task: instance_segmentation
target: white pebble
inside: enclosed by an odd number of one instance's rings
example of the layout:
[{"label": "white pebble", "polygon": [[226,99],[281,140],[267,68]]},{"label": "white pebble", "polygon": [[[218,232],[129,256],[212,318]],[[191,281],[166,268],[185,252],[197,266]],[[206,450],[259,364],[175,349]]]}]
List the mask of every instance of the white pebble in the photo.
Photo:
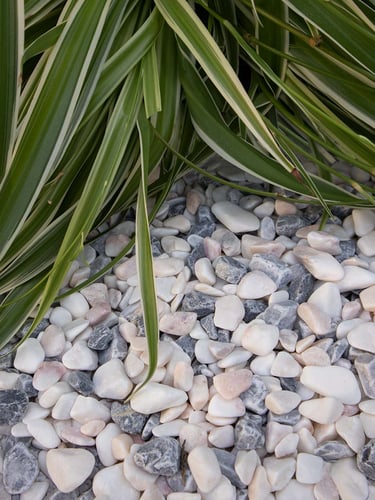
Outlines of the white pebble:
[{"label": "white pebble", "polygon": [[286,486],[293,476],[295,472],[296,467],[296,463],[295,459],[290,457],[285,458],[267,457],[263,459],[263,464],[266,471],[269,482],[271,487],[271,491],[277,491],[282,490]]},{"label": "white pebble", "polygon": [[60,355],[63,351],[65,346],[66,341],[63,329],[57,325],[51,324],[45,330],[42,334],[40,338],[40,343],[47,357],[52,357]]},{"label": "white pebble", "polygon": [[259,356],[265,356],[271,353],[278,343],[279,337],[279,330],[276,326],[267,324],[255,323],[256,324],[251,324],[246,328],[242,338],[242,346],[249,351]]},{"label": "white pebble", "polygon": [[323,470],[324,462],[321,457],[306,453],[300,453],[297,455],[296,468],[296,478],[300,483],[309,484],[315,484],[320,481],[323,475]]},{"label": "white pebble", "polygon": [[75,370],[87,370],[91,371],[96,369],[98,364],[98,357],[97,353],[93,350],[87,347],[87,343],[84,341],[78,341],[67,351],[66,351],[62,358],[63,363],[68,369]]},{"label": "white pebble", "polygon": [[57,382],[63,377],[66,372],[66,369],[63,364],[57,361],[48,361],[42,363],[39,367],[34,374],[33,379],[33,387],[38,390],[43,391],[47,389],[53,385]]},{"label": "white pebble", "polygon": [[14,360],[14,367],[21,372],[30,374],[34,374],[44,360],[45,356],[44,350],[37,339],[33,338],[27,338],[18,348]]},{"label": "white pebble", "polygon": [[187,396],[186,392],[180,390],[169,386],[154,382],[151,382],[134,394],[130,402],[132,409],[141,413],[148,414],[156,413],[172,406],[176,406],[183,403],[187,400]]},{"label": "white pebble", "polygon": [[352,214],[354,229],[357,236],[361,237],[367,234],[375,229],[375,211],[368,209],[353,209]]},{"label": "white pebble", "polygon": [[209,285],[214,285],[216,281],[216,276],[211,264],[211,261],[206,257],[204,257],[199,259],[195,262],[194,269],[195,274],[197,278],[200,282],[205,283]]},{"label": "white pebble", "polygon": [[63,329],[66,339],[71,342],[81,333],[89,326],[89,321],[85,319],[81,318],[78,318],[64,325]]},{"label": "white pebble", "polygon": [[310,304],[313,304],[329,316],[333,318],[341,317],[342,304],[341,299],[340,291],[338,287],[335,283],[331,283],[327,282],[318,287],[310,296],[307,302]]},{"label": "white pebble", "polygon": [[260,465],[260,460],[258,455],[255,450],[246,451],[244,450],[239,450],[237,453],[235,462],[234,467],[237,474],[242,482],[247,486],[251,481],[257,466]]},{"label": "white pebble", "polygon": [[96,449],[100,460],[102,464],[106,467],[110,466],[115,464],[117,460],[113,455],[112,450],[112,440],[117,436],[121,434],[122,432],[118,425],[114,423],[109,423],[96,437]]},{"label": "white pebble", "polygon": [[54,308],[53,308],[49,317],[49,320],[51,324],[57,326],[61,328],[66,324],[72,321],[72,316],[70,312],[65,308],[63,307],[56,307]]},{"label": "white pebble", "polygon": [[48,450],[46,457],[46,463],[49,476],[60,491],[64,493],[69,493],[77,488],[90,476],[95,464],[95,459],[92,453],[84,449],[72,448]]},{"label": "white pebble", "polygon": [[321,398],[308,400],[301,403],[299,407],[299,412],[304,416],[317,423],[322,424],[330,424],[336,422],[343,413],[344,407],[342,403],[338,399],[331,397],[323,397]]},{"label": "white pebble", "polygon": [[70,312],[73,318],[79,318],[83,317],[87,313],[89,309],[89,305],[87,301],[83,295],[79,292],[75,292],[65,297],[60,300],[60,305],[66,309]]},{"label": "white pebble", "polygon": [[27,428],[30,433],[38,442],[42,446],[48,449],[57,448],[60,444],[60,439],[57,434],[53,426],[49,421],[40,419],[33,419],[28,422]]},{"label": "white pebble", "polygon": [[70,392],[61,395],[54,406],[51,413],[52,417],[56,420],[65,420],[70,419],[70,413],[75,401],[78,396],[77,392]]},{"label": "white pebble", "polygon": [[184,262],[183,260],[171,257],[166,258],[155,258],[153,264],[155,277],[162,277],[175,276],[179,274],[183,270],[184,266]]},{"label": "white pebble", "polygon": [[368,500],[368,482],[366,477],[359,471],[353,458],[344,458],[332,464],[331,472],[331,476],[336,486],[342,500]]},{"label": "white pebble", "polygon": [[49,487],[49,485],[48,481],[35,481],[27,491],[23,492],[20,496],[20,500],[42,500],[44,499],[46,494]]},{"label": "white pebble", "polygon": [[271,294],[277,290],[277,286],[271,278],[261,271],[255,270],[244,275],[240,281],[237,287],[237,295],[242,299],[257,299],[265,297]]},{"label": "white pebble", "polygon": [[71,418],[82,424],[84,424],[92,420],[102,420],[106,422],[110,419],[110,412],[108,408],[102,403],[95,398],[78,395],[74,404],[70,412]]},{"label": "white pebble", "polygon": [[315,249],[321,251],[326,252],[332,255],[337,255],[341,254],[341,249],[339,243],[339,238],[324,231],[310,231],[307,236],[307,240],[310,246]]},{"label": "white pebble", "polygon": [[239,417],[244,415],[246,411],[243,401],[239,397],[229,400],[222,398],[219,394],[215,394],[211,399],[208,408],[208,413],[213,416],[218,417]]},{"label": "white pebble", "polygon": [[331,255],[325,252],[322,252],[306,246],[299,245],[294,248],[293,252],[296,256],[303,264],[306,268],[316,279],[326,281],[340,281],[344,276],[344,270],[342,265]]},{"label": "white pebble", "polygon": [[216,300],[215,307],[214,319],[214,323],[216,327],[233,331],[237,328],[244,317],[245,311],[243,304],[239,297],[235,295],[229,295],[220,297]]},{"label": "white pebble", "polygon": [[357,404],[361,398],[361,393],[357,379],[351,371],[345,368],[338,366],[318,367],[320,366],[307,366],[303,368],[300,380],[305,386],[321,395],[334,397],[345,404]]},{"label": "white pebble", "polygon": [[349,265],[343,266],[344,271],[344,275],[342,279],[336,282],[336,284],[339,288],[340,292],[345,292],[358,289],[363,289],[375,284],[375,273],[363,268],[357,266]]},{"label": "white pebble", "polygon": [[196,482],[198,487],[203,493],[207,493],[214,489],[219,483],[222,477],[219,464],[215,454],[211,448],[201,446],[197,446],[188,454],[188,463],[194,479]]},{"label": "white pebble", "polygon": [[177,311],[179,312],[168,313],[164,314],[160,319],[159,325],[159,329],[163,332],[173,335],[181,336],[189,334],[192,330],[196,322],[197,318],[197,314],[195,312],[191,312]]},{"label": "white pebble", "polygon": [[219,448],[229,448],[233,447],[234,443],[234,428],[230,425],[225,426],[216,428],[209,432],[208,439],[212,446]]},{"label": "white pebble", "polygon": [[331,320],[330,316],[314,304],[305,302],[299,305],[297,311],[298,316],[304,321],[311,330],[311,331],[317,335],[325,335],[329,333],[332,329],[331,324]]},{"label": "white pebble", "polygon": [[117,500],[139,500],[139,491],[137,491],[125,477],[123,473],[123,464],[120,463],[115,465],[101,469],[94,476],[92,484],[92,488],[96,498],[102,500],[116,499]]},{"label": "white pebble", "polygon": [[123,362],[119,358],[114,358],[99,367],[94,374],[93,378],[94,390],[95,394],[102,398],[116,399],[125,399],[130,393],[133,387],[133,384],[126,374]]},{"label": "white pebble", "polygon": [[271,375],[278,377],[297,377],[302,373],[302,369],[298,362],[294,359],[292,355],[284,351],[277,352],[277,354],[275,359],[272,364],[271,371]]},{"label": "white pebble", "polygon": [[355,348],[372,353],[375,353],[375,323],[371,322],[372,323],[362,323],[350,330],[347,335],[347,339],[350,345]]},{"label": "white pebble", "polygon": [[134,460],[134,455],[139,448],[139,444],[135,444],[130,447],[130,452],[125,458],[123,465],[123,473],[125,477],[134,488],[139,491],[147,488],[152,486],[158,478],[158,474],[152,474],[137,466]]},{"label": "white pebble", "polygon": [[358,415],[350,416],[342,415],[335,423],[337,432],[345,441],[351,449],[359,454],[365,443],[365,435],[363,430],[363,426],[360,418]]},{"label": "white pebble", "polygon": [[44,391],[40,391],[38,397],[40,406],[46,408],[50,408],[55,405],[59,398],[64,394],[68,393],[73,392],[72,388],[67,382],[63,381],[59,381]]},{"label": "white pebble", "polygon": [[298,406],[302,398],[296,393],[290,391],[284,390],[280,391],[274,391],[268,394],[265,399],[265,404],[268,409],[274,413],[278,415],[288,413]]},{"label": "white pebble", "polygon": [[375,312],[375,285],[372,286],[361,291],[359,295],[362,306],[365,311],[374,312]]},{"label": "white pebble", "polygon": [[234,233],[242,233],[256,231],[260,225],[259,220],[255,215],[228,201],[220,201],[213,204],[211,208],[212,212],[222,224]]}]

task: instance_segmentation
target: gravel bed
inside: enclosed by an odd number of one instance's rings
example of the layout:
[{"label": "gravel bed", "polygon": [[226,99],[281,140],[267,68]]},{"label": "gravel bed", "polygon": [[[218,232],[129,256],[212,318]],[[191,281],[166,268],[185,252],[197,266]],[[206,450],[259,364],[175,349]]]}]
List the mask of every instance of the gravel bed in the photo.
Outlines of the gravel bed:
[{"label": "gravel bed", "polygon": [[[320,230],[321,208],[252,195],[207,181],[192,173],[177,182],[151,227],[160,325],[159,364],[152,381],[124,405],[124,400],[147,373],[148,360],[134,255],[129,254],[99,281],[56,302],[33,335],[14,354],[7,345],[0,359],[0,499],[5,500],[201,500],[274,499],[363,500],[375,497],[375,210],[333,208],[334,217]],[[122,250],[135,232],[131,215],[87,246],[72,266],[64,288],[74,287],[108,263]],[[259,184],[252,177],[220,161],[207,167],[227,178],[267,192],[269,187]],[[348,171],[348,167],[337,162],[336,167]]]}]

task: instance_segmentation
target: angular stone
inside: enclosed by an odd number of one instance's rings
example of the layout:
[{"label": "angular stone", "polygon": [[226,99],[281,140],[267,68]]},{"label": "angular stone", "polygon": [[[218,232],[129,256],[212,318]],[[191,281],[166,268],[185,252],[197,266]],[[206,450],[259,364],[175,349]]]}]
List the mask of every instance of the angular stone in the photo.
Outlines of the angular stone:
[{"label": "angular stone", "polygon": [[343,339],[338,340],[331,345],[332,346],[328,348],[327,353],[329,355],[331,364],[335,364],[344,354],[347,351],[349,344],[346,338],[341,338]]},{"label": "angular stone", "polygon": [[252,378],[250,387],[240,395],[247,409],[259,415],[264,415],[268,411],[265,405],[265,398],[268,393],[267,387],[260,376],[254,375]]},{"label": "angular stone", "polygon": [[237,284],[248,271],[247,266],[232,257],[222,256],[215,259],[214,263],[213,263],[216,275],[220,278],[228,282],[228,283]]},{"label": "angular stone", "polygon": [[108,327],[103,325],[98,325],[94,327],[94,328],[88,339],[87,344],[89,348],[100,351],[108,348],[113,339],[114,334],[112,330]]},{"label": "angular stone", "polygon": [[371,481],[375,481],[375,439],[372,439],[367,442],[359,452],[357,456],[357,464],[360,471]]},{"label": "angular stone", "polygon": [[311,273],[306,271],[299,276],[295,278],[290,282],[288,290],[290,299],[300,304],[307,301],[311,294],[314,286],[315,280]]},{"label": "angular stone", "polygon": [[263,272],[271,278],[278,288],[283,288],[286,284],[290,282],[293,276],[292,272],[288,264],[279,259],[275,256],[271,254],[254,254],[250,261],[249,267],[253,271],[259,271]]},{"label": "angular stone", "polygon": [[235,471],[235,467],[236,455],[228,451],[216,448],[212,448],[214,452],[219,463],[220,469],[222,474],[237,488],[243,488],[246,486],[241,480]]},{"label": "angular stone", "polygon": [[129,403],[122,404],[118,402],[113,402],[111,408],[111,417],[114,422],[119,426],[121,430],[129,434],[141,434],[148,419],[148,415],[137,412],[132,409]]},{"label": "angular stone", "polygon": [[265,400],[265,404],[268,409],[274,414],[281,415],[288,413],[297,407],[301,400],[299,394],[290,391],[282,390],[280,391],[273,391],[266,396]]},{"label": "angular stone", "polygon": [[330,316],[323,311],[316,305],[306,302],[299,305],[297,311],[298,315],[307,325],[313,333],[320,336],[325,335],[331,332],[332,330],[331,320]]},{"label": "angular stone", "polygon": [[296,463],[295,459],[290,457],[285,458],[265,457],[263,462],[272,491],[279,491],[283,489],[289,482],[293,476],[295,472],[296,467]]},{"label": "angular stone", "polygon": [[37,396],[38,395],[38,391],[33,385],[33,378],[31,375],[22,373],[18,375],[14,388],[15,389],[25,392],[29,398],[32,398]]},{"label": "angular stone", "polygon": [[333,440],[331,441],[326,441],[320,445],[316,447],[314,453],[318,456],[322,457],[325,461],[330,462],[335,462],[335,461],[350,457],[354,455],[354,451],[350,449],[348,445],[341,441]]},{"label": "angular stone", "polygon": [[87,342],[79,340],[68,350],[63,354],[62,361],[65,367],[72,370],[96,370],[98,363],[98,357],[95,351],[92,350],[87,347]]},{"label": "angular stone", "polygon": [[345,404],[356,404],[361,400],[361,395],[357,379],[351,371],[345,368],[338,366],[306,366],[303,369],[300,379],[305,386],[321,395],[334,397]]},{"label": "angular stone", "polygon": [[309,222],[302,217],[298,215],[294,214],[283,215],[279,216],[276,220],[275,228],[278,235],[284,235],[289,237],[294,236],[297,230],[307,225]]},{"label": "angular stone", "polygon": [[235,445],[237,449],[242,450],[248,450],[260,448],[264,446],[265,442],[265,434],[262,427],[262,417],[259,415],[254,415],[247,412],[243,417],[239,418],[235,426]]},{"label": "angular stone", "polygon": [[128,346],[125,340],[120,334],[118,330],[118,326],[116,326],[111,329],[113,332],[113,338],[108,348],[104,350],[98,351],[99,363],[103,364],[113,359],[117,359],[124,360],[127,354],[128,350]]},{"label": "angular stone", "polygon": [[8,493],[16,495],[20,494],[26,491],[31,487],[38,475],[39,469],[37,458],[32,454],[23,442],[17,442],[4,454],[3,471],[3,479],[4,485]]},{"label": "angular stone", "polygon": [[284,301],[272,304],[266,308],[264,312],[260,313],[256,318],[264,320],[268,324],[274,325],[281,329],[292,329],[297,316],[297,311],[298,303],[289,299]]},{"label": "angular stone", "polygon": [[140,446],[134,456],[134,460],[135,464],[151,474],[158,474],[164,476],[170,476],[174,474],[179,470],[180,462],[180,446],[177,440],[171,437],[159,437],[153,439],[145,444]]},{"label": "angular stone", "polygon": [[245,323],[249,323],[250,321],[254,319],[267,308],[266,304],[263,301],[259,300],[251,299],[247,299],[249,300],[243,300],[243,305],[245,309],[245,315],[243,319]]},{"label": "angular stone", "polygon": [[208,412],[211,416],[228,418],[233,417],[238,417],[244,415],[246,410],[244,405],[241,399],[237,397],[228,400],[223,398],[218,394],[214,394],[211,399],[208,406]]},{"label": "angular stone", "polygon": [[87,372],[81,371],[72,371],[67,374],[66,380],[71,387],[80,394],[87,396],[91,395],[94,391],[93,383],[91,378]]},{"label": "angular stone", "polygon": [[26,393],[22,390],[14,389],[10,389],[8,390],[0,391],[0,425],[13,425],[19,422],[21,422],[27,411],[29,404],[28,398]]},{"label": "angular stone", "polygon": [[375,356],[368,354],[362,354],[357,356],[354,363],[356,369],[364,392],[369,398],[375,398]]},{"label": "angular stone", "polygon": [[350,416],[342,415],[335,423],[337,433],[342,437],[351,449],[359,454],[366,441],[365,435],[360,417],[357,415]]},{"label": "angular stone", "polygon": [[302,369],[298,362],[288,353],[284,351],[280,351],[276,356],[276,357],[272,364],[271,371],[271,375],[279,377],[285,377],[289,378],[293,377],[297,377],[302,373]]},{"label": "angular stone", "polygon": [[215,308],[215,298],[195,291],[185,295],[181,306],[183,311],[191,312],[195,312],[198,318],[200,318],[214,312]]},{"label": "angular stone", "polygon": [[222,201],[213,204],[211,208],[212,212],[222,224],[234,233],[241,233],[255,231],[259,228],[260,223],[258,218],[251,213],[234,204],[227,201]]}]

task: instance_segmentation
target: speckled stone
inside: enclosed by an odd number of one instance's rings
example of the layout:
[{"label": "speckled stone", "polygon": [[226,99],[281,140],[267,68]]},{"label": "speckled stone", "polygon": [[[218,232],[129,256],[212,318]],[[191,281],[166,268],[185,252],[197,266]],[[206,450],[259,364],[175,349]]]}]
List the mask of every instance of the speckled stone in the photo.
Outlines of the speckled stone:
[{"label": "speckled stone", "polygon": [[94,326],[94,328],[88,339],[87,344],[89,348],[100,351],[107,349],[112,341],[114,336],[113,330],[112,330],[106,326],[100,325]]},{"label": "speckled stone", "polygon": [[237,284],[241,279],[247,272],[247,266],[232,257],[223,256],[217,258],[214,262],[214,267],[216,275],[220,278],[232,284]]},{"label": "speckled stone", "polygon": [[22,442],[18,442],[5,453],[3,467],[3,477],[4,485],[8,493],[13,494],[20,494],[28,490],[34,482],[39,472],[38,462],[36,458]]},{"label": "speckled stone", "polygon": [[235,426],[235,445],[237,449],[242,450],[248,450],[260,448],[264,446],[265,442],[265,434],[262,425],[263,420],[261,416],[253,414],[247,412],[243,417],[239,418]]},{"label": "speckled stone", "polygon": [[189,312],[196,312],[198,318],[200,318],[214,312],[215,308],[215,298],[198,292],[192,292],[185,295],[182,304],[182,310]]},{"label": "speckled stone", "polygon": [[347,444],[341,441],[331,440],[333,441],[326,441],[320,445],[316,447],[314,453],[319,456],[323,458],[326,462],[334,462],[341,459],[353,456],[354,452]]},{"label": "speckled stone", "polygon": [[371,398],[375,398],[375,356],[370,354],[362,354],[356,357],[354,365],[358,373],[359,379],[364,392],[367,396]]},{"label": "speckled stone", "polygon": [[245,311],[244,322],[247,323],[254,319],[260,314],[267,308],[266,304],[261,300],[252,299],[248,299],[243,301],[243,305],[245,309]]},{"label": "speckled stone", "polygon": [[163,476],[170,476],[178,472],[180,465],[180,446],[177,440],[171,437],[158,437],[151,440],[145,444],[140,446],[134,456],[134,460],[135,464],[151,474],[159,474]]},{"label": "speckled stone", "polygon": [[66,380],[71,387],[80,394],[84,396],[88,396],[92,394],[94,390],[92,380],[90,376],[87,372],[76,370],[78,371],[72,371],[67,374]]},{"label": "speckled stone", "polygon": [[285,215],[279,216],[276,220],[275,227],[277,235],[282,235],[290,237],[294,235],[297,230],[309,224],[309,222],[301,216],[292,214],[287,214],[289,215]]},{"label": "speckled stone", "polygon": [[281,329],[292,329],[297,316],[297,311],[298,303],[294,301],[290,300],[279,302],[272,304],[266,308],[264,312],[260,313],[256,318],[264,320],[268,324],[274,325]]},{"label": "speckled stone", "polygon": [[370,439],[363,447],[360,451],[357,456],[357,464],[360,471],[371,481],[375,481],[375,439]]},{"label": "speckled stone", "polygon": [[19,422],[21,422],[28,408],[29,401],[26,392],[21,390],[13,389],[8,390],[0,391],[0,425],[13,425]]},{"label": "speckled stone", "polygon": [[30,374],[20,373],[15,384],[13,388],[25,392],[29,398],[30,398],[34,397],[38,395],[38,391],[33,385],[33,378]]},{"label": "speckled stone", "polygon": [[113,402],[111,408],[111,417],[114,422],[119,426],[121,430],[132,435],[137,434],[141,434],[149,417],[148,415],[145,415],[135,411],[132,409],[129,403],[122,404],[118,402]]},{"label": "speckled stone", "polygon": [[243,489],[245,485],[240,479],[234,468],[235,467],[236,455],[228,451],[221,449],[216,448],[212,448],[214,452],[219,463],[220,469],[222,474],[229,479],[230,482],[237,488]]},{"label": "speckled stone", "polygon": [[315,280],[312,275],[308,272],[304,272],[304,273],[297,277],[292,280],[289,285],[288,290],[290,299],[298,303],[302,303],[307,301],[313,290]]},{"label": "speckled stone", "polygon": [[265,405],[265,398],[268,393],[268,389],[260,376],[254,375],[252,378],[250,387],[240,395],[240,396],[243,401],[246,408],[250,411],[255,413],[259,415],[264,415],[268,411]]},{"label": "speckled stone", "polygon": [[289,265],[279,259],[275,256],[271,254],[254,254],[250,261],[249,267],[253,271],[261,271],[268,275],[277,286],[279,288],[281,288],[291,281],[293,277],[292,272]]}]

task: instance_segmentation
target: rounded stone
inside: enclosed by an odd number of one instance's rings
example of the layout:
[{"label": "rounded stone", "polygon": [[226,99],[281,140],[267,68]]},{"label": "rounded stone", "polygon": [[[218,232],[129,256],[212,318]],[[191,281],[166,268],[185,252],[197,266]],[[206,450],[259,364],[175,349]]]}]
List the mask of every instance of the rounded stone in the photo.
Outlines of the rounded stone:
[{"label": "rounded stone", "polygon": [[3,479],[4,485],[8,493],[16,495],[21,494],[26,491],[31,487],[38,475],[39,471],[38,461],[23,442],[17,442],[5,453],[3,465]]},{"label": "rounded stone", "polygon": [[93,470],[95,463],[95,459],[92,453],[84,449],[76,448],[63,448],[50,450],[46,453],[46,465],[49,476],[60,491],[64,493],[68,493],[73,491],[81,485],[90,475]]}]

